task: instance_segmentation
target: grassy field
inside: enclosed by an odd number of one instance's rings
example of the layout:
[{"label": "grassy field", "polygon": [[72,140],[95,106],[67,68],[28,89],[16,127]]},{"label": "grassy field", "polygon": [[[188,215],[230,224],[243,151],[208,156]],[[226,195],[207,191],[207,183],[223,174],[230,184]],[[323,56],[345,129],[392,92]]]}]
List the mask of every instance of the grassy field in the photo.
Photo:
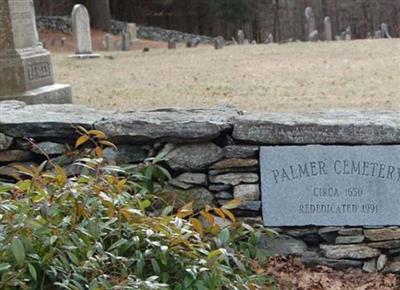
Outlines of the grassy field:
[{"label": "grassy field", "polygon": [[[229,104],[248,111],[311,111],[331,109],[386,110],[400,110],[400,39],[390,40],[364,40],[344,42],[300,43],[265,45],[232,46],[226,47],[222,50],[215,50],[210,46],[191,48],[180,47],[174,51],[159,47],[143,54],[140,50],[126,52],[102,52],[103,58],[91,60],[68,59],[66,53],[53,53],[53,62],[57,82],[70,83],[73,87],[74,103],[88,105],[99,108],[125,110],[131,110],[167,107],[211,107],[225,104]],[[112,55],[113,59],[103,57]]]}]

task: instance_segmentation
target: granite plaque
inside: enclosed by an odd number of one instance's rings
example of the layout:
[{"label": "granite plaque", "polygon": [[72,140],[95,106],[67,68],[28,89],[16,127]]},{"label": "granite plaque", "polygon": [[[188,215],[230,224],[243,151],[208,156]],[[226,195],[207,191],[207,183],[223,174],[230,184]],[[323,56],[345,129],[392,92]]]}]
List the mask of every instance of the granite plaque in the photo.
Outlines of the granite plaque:
[{"label": "granite plaque", "polygon": [[368,146],[337,146],[310,145],[306,146],[261,146],[260,157],[263,219],[265,226],[344,225],[400,225],[400,145]]}]

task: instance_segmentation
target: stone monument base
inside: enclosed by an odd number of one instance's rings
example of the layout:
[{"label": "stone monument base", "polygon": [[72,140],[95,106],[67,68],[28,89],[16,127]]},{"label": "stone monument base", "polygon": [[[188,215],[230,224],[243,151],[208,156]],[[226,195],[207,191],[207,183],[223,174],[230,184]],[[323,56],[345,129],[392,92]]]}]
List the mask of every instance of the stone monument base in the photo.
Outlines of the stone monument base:
[{"label": "stone monument base", "polygon": [[70,55],[67,57],[72,58],[84,59],[99,58],[100,56],[100,54],[73,54],[75,55]]},{"label": "stone monument base", "polygon": [[34,104],[41,104],[45,103],[50,104],[63,104],[72,103],[72,91],[70,85],[60,84],[53,84],[23,92],[19,94],[0,96],[0,101],[11,100],[15,100],[22,101],[29,105]]}]

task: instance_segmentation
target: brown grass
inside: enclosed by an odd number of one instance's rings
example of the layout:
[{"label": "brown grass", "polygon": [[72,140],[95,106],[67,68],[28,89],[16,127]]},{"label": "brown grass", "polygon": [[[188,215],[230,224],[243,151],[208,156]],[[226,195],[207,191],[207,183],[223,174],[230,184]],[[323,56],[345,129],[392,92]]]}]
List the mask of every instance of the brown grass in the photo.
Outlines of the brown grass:
[{"label": "brown grass", "polygon": [[[53,61],[57,82],[73,84],[74,103],[109,109],[132,110],[166,107],[210,107],[225,104],[230,104],[247,111],[310,111],[331,109],[400,110],[400,38],[390,40],[364,40],[344,42],[300,43],[265,45],[232,46],[226,47],[222,50],[215,50],[210,46],[191,48],[180,47],[175,50],[156,48],[146,53],[136,50],[125,52],[102,53],[103,57],[99,59],[89,60],[68,59],[65,53],[53,53]],[[112,55],[114,60],[104,58],[105,55]]]}]

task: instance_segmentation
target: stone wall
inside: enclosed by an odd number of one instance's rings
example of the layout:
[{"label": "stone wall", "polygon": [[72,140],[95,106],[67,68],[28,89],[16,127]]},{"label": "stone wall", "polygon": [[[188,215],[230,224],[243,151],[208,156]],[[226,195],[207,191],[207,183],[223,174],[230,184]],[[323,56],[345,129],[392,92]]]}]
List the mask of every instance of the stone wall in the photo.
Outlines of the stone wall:
[{"label": "stone wall", "polygon": [[[138,26],[138,32],[137,34],[138,38],[159,41],[165,41],[172,40],[178,42],[185,42],[204,43],[209,44],[213,43],[214,38],[199,35],[191,34],[186,33],[173,30],[169,30],[157,27],[142,26]],[[37,18],[37,23],[38,29],[48,29],[54,31],[61,31],[65,33],[72,33],[72,29],[71,18],[67,16],[43,16]],[[112,20],[112,32],[115,34],[119,34],[126,29],[126,23],[118,21]]]},{"label": "stone wall", "polygon": [[[27,106],[21,102],[11,101],[0,103],[0,182],[12,182],[10,163],[20,162],[29,165],[33,163],[39,164],[46,159],[41,151],[32,147],[25,137],[34,139],[36,144],[57,163],[62,164],[71,175],[80,171],[71,161],[60,156],[71,148],[78,135],[76,125],[101,130],[118,146],[119,150],[105,149],[105,157],[118,164],[134,164],[163,152],[167,153],[165,166],[171,171],[173,179],[168,186],[176,192],[185,192],[194,199],[197,208],[210,204],[222,205],[236,196],[245,200],[234,212],[250,223],[261,223],[260,210],[259,149],[261,145],[312,144],[400,144],[400,114],[393,112],[354,112],[292,113],[263,113],[256,114],[244,113],[229,107],[210,109],[193,109],[189,110],[165,109],[151,111],[125,112],[102,111],[74,105],[37,105]],[[272,241],[266,236],[260,245],[276,254],[301,256],[306,265],[327,265],[335,268],[358,267],[368,271],[400,272],[400,229],[396,227],[371,227],[320,227],[280,228],[274,229],[282,235]]]}]

